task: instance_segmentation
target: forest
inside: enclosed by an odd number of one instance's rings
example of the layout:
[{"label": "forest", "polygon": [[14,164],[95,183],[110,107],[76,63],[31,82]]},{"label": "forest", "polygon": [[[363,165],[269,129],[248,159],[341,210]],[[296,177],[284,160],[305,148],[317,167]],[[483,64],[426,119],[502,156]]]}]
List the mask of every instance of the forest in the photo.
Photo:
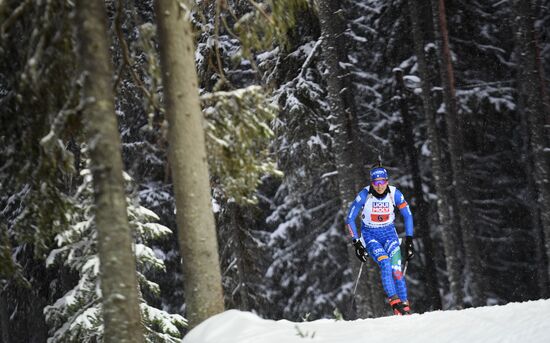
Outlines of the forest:
[{"label": "forest", "polygon": [[[497,305],[550,297],[550,213],[545,206],[550,203],[550,0],[0,0],[0,342],[180,342],[188,331],[212,315],[231,309],[252,312],[266,319],[299,321],[326,318],[350,320],[391,315],[376,261],[358,261],[344,220],[351,203],[370,182],[369,170],[380,163],[388,170],[390,183],[406,197],[414,219],[414,257],[407,266],[406,279],[413,313]],[[396,214],[396,232],[405,238],[403,218]]]}]

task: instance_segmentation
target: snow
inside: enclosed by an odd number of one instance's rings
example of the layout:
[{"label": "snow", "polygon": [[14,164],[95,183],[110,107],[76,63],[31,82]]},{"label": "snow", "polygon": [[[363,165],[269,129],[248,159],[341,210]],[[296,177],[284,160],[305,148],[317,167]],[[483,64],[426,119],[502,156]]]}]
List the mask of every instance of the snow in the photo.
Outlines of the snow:
[{"label": "snow", "polygon": [[292,57],[299,59],[301,55],[302,56],[306,56],[306,60],[308,55],[309,56],[316,45],[319,41],[310,41],[306,43],[297,48],[297,49],[288,55],[287,58]]},{"label": "snow", "polygon": [[99,257],[96,255],[92,256],[85,262],[85,263],[82,268],[82,272],[83,270],[84,272],[91,268],[92,268],[92,275],[97,275],[99,274],[100,262]]},{"label": "snow", "polygon": [[161,328],[162,332],[169,333],[174,336],[180,336],[178,326],[184,326],[188,324],[187,319],[177,314],[169,314],[164,311],[155,308],[144,303],[140,303],[140,307],[143,313],[146,313],[147,317],[152,321],[157,321]]},{"label": "snow", "polygon": [[326,173],[321,176],[321,179],[329,177],[338,175],[338,171],[334,171]]},{"label": "snow", "polygon": [[327,147],[324,143],[321,137],[320,138],[318,134],[310,137],[309,138],[307,142],[309,149],[311,149],[315,146],[319,146],[322,149],[327,149]]},{"label": "snow", "polygon": [[425,52],[429,52],[431,50],[435,50],[436,48],[435,44],[433,43],[429,43],[425,45],[424,50]]},{"label": "snow", "polygon": [[99,312],[100,312],[99,308],[95,307],[90,307],[92,308],[87,308],[84,312],[77,316],[74,321],[70,325],[70,329],[74,329],[78,327],[89,329],[95,329],[96,325],[93,321],[100,316]]},{"label": "snow", "polygon": [[539,300],[520,303],[511,303],[500,306],[482,307],[450,311],[437,311],[400,317],[392,316],[373,319],[362,319],[351,321],[339,321],[332,319],[324,319],[308,322],[293,322],[285,320],[276,321],[263,319],[249,312],[230,310],[212,317],[190,331],[183,339],[183,343],[301,343],[305,342],[344,343],[384,342],[389,340],[405,340],[410,343],[436,342],[440,343],[463,342],[471,343],[510,342],[550,342],[550,323],[545,314],[550,311],[550,300]]},{"label": "snow", "polygon": [[420,78],[414,75],[406,75],[402,78],[407,81],[411,83],[418,84],[421,82]]},{"label": "snow", "polygon": [[215,200],[217,199],[212,198],[211,201],[213,212],[214,213],[219,213],[221,209],[221,207],[217,201]]}]

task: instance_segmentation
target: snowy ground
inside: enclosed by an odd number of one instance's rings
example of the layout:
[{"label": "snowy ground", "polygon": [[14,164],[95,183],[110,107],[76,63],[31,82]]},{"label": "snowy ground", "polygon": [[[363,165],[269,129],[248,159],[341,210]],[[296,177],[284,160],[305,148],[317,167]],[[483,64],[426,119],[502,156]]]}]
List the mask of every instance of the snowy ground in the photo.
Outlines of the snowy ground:
[{"label": "snowy ground", "polygon": [[550,342],[550,320],[547,315],[550,311],[550,300],[539,300],[521,303],[512,303],[501,306],[483,307],[458,311],[439,311],[402,317],[388,317],[350,321],[337,321],[328,319],[297,323],[284,320],[276,321],[262,319],[251,313],[230,310],[211,318],[195,328],[184,337],[183,343],[299,343],[312,342],[335,343],[358,343],[400,341],[409,343],[444,342],[486,343],[495,342],[501,343],[506,342],[514,343],[521,342]]}]

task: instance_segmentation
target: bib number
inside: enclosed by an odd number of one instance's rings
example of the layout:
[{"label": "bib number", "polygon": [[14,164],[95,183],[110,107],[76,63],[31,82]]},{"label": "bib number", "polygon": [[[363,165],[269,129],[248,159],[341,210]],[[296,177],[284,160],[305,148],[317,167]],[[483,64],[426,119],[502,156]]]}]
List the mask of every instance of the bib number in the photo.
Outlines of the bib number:
[{"label": "bib number", "polygon": [[389,214],[371,214],[371,221],[376,222],[384,222],[389,220]]}]

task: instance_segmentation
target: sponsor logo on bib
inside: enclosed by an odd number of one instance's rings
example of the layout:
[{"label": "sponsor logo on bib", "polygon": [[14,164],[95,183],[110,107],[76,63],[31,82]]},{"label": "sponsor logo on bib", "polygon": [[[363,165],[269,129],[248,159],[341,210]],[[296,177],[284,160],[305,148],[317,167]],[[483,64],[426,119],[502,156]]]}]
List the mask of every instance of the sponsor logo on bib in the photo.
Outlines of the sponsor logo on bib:
[{"label": "sponsor logo on bib", "polygon": [[390,212],[390,208],[389,203],[385,202],[373,202],[372,205],[372,212],[375,213],[383,213]]}]

